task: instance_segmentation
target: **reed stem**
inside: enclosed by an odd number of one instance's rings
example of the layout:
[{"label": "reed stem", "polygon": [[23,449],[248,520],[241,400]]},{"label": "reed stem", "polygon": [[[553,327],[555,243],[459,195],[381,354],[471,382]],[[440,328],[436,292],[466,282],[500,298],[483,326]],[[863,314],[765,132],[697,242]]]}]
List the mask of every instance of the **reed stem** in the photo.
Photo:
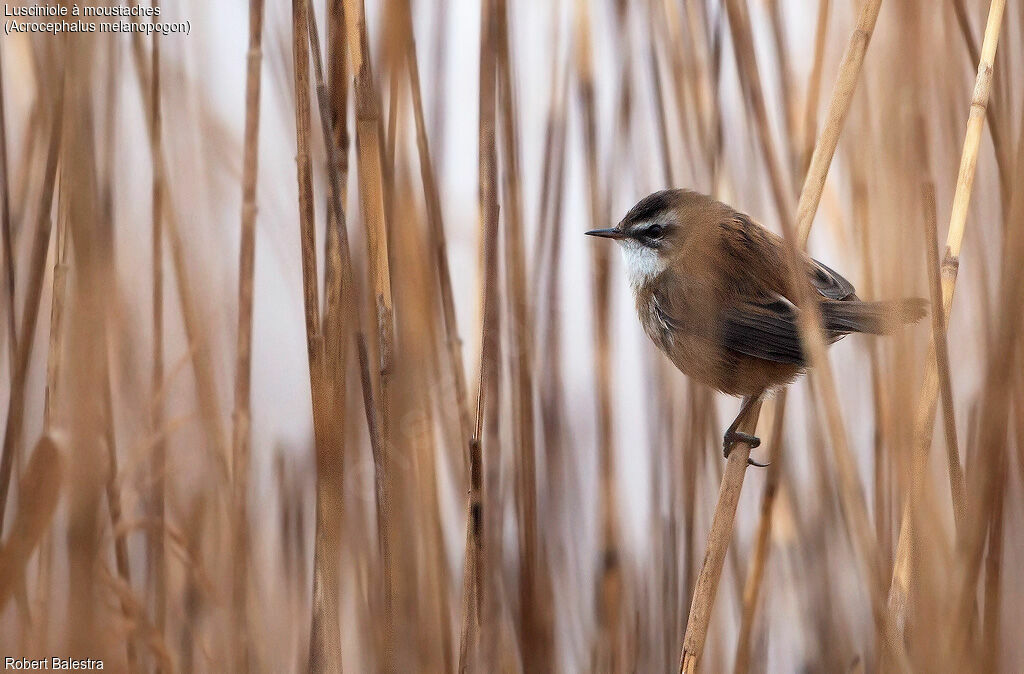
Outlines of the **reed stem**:
[{"label": "reed stem", "polygon": [[[481,348],[475,424],[468,448],[470,482],[467,503],[466,535],[459,662],[459,674],[475,670],[479,651],[485,594],[484,513],[483,477],[484,461],[482,438],[487,395],[496,394],[498,375],[497,350],[499,346],[497,330],[497,270],[498,216],[496,125],[496,66],[495,47],[497,24],[493,0],[487,0],[482,7],[481,16],[479,84],[479,159],[480,239],[483,255]],[[493,399],[489,404],[497,405]]]},{"label": "reed stem", "polygon": [[[980,144],[992,82],[993,65],[1006,0],[992,0],[976,77],[955,191],[942,267],[942,307],[944,322],[948,325],[956,283],[960,255],[974,180]],[[913,535],[913,515],[916,504],[920,501],[936,412],[939,384],[935,342],[930,341],[926,369],[914,421],[912,470],[909,496],[903,509],[888,598],[888,603],[891,619],[901,631],[905,620],[912,575],[911,543]]]},{"label": "reed stem", "polygon": [[232,601],[234,664],[236,672],[249,671],[249,650],[247,602],[249,549],[247,493],[251,436],[251,383],[254,279],[255,273],[255,230],[257,210],[256,198],[258,177],[260,94],[260,74],[262,54],[263,0],[251,0],[249,7],[249,48],[247,56],[246,106],[242,187],[238,312],[232,449],[233,507],[232,514],[234,535]]},{"label": "reed stem", "polygon": [[[879,12],[881,0],[868,0],[862,8],[858,22],[844,55],[822,132],[815,148],[797,207],[797,234],[789,235],[791,269],[796,270],[796,246],[804,247],[819,203],[828,171],[862,66],[865,52]],[[699,574],[686,630],[679,672],[693,672],[703,650],[717,585],[725,550],[729,546],[738,496],[742,483],[750,448],[740,443],[733,450],[724,475],[703,565]],[[869,567],[875,563],[870,530],[866,531],[866,507],[857,485],[851,458],[845,444],[845,436],[819,334],[812,318],[810,325],[801,324],[801,334],[811,362],[824,365],[830,426],[833,432],[833,441],[841,444],[835,451],[841,470],[844,498],[848,504],[848,515],[856,521],[861,552]],[[790,202],[765,119],[763,97],[756,72],[750,40],[737,40],[736,36],[750,36],[749,21],[737,0],[726,0],[738,59],[747,77],[745,91],[752,101],[783,230],[788,234],[793,228],[789,220],[791,210],[785,205]],[[756,428],[757,414],[751,414],[750,428]],[[737,467],[732,460],[738,454],[743,455],[742,461]],[[795,286],[802,291],[804,281],[798,278]],[[869,572],[866,577],[873,579],[875,573]],[[813,310],[801,314],[815,314]]]}]

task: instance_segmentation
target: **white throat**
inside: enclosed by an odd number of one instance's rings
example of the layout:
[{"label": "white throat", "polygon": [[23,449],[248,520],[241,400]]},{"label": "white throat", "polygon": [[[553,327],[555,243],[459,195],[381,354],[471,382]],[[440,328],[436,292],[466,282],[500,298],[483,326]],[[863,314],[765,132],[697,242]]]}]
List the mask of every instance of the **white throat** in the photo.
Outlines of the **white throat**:
[{"label": "white throat", "polygon": [[630,239],[626,239],[621,242],[621,248],[630,285],[636,290],[652,281],[665,270],[666,264],[659,256],[656,250],[642,245],[636,241]]}]

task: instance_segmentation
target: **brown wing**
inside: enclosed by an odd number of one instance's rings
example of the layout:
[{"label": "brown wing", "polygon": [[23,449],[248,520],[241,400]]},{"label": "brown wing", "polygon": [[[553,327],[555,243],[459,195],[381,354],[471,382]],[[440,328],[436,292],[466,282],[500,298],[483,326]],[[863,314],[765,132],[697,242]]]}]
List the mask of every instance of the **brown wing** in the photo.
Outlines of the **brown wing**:
[{"label": "brown wing", "polygon": [[805,364],[797,323],[797,311],[791,303],[780,297],[774,301],[761,303],[747,303],[729,308],[722,314],[721,343],[727,348],[733,351],[765,360],[801,366]]},{"label": "brown wing", "polygon": [[[740,213],[721,225],[723,248],[728,254],[730,266],[722,274],[725,284],[725,309],[721,314],[720,340],[723,346],[736,352],[770,361],[801,366],[805,364],[797,323],[798,311],[792,303],[793,295],[781,238],[764,229]],[[838,273],[810,257],[805,257],[805,263],[810,284],[827,304],[857,299],[853,285]],[[845,332],[830,324],[826,315],[826,328],[830,339],[836,339]]]}]

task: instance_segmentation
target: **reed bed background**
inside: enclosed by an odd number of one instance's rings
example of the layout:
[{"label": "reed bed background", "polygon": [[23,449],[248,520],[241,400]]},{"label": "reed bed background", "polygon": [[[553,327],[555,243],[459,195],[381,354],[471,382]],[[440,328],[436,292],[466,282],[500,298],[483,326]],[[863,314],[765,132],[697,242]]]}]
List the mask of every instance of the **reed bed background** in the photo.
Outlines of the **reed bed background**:
[{"label": "reed bed background", "polygon": [[[507,0],[208,2],[164,3],[162,21],[191,20],[191,35],[6,35],[0,43],[0,221],[4,241],[0,387],[0,656],[102,658],[107,670],[172,671],[1004,671],[1024,670],[1024,361],[1024,8],[1001,0],[888,1],[696,0],[511,2]],[[581,233],[614,224],[639,197],[666,186],[698,188],[742,209],[851,278],[863,299],[931,296],[932,318],[886,341],[850,336],[825,353],[812,310],[801,329],[813,372],[763,404],[758,427],[769,469],[746,469],[747,447],[722,460],[721,434],[739,404],[685,379],[642,335],[617,255]]]}]

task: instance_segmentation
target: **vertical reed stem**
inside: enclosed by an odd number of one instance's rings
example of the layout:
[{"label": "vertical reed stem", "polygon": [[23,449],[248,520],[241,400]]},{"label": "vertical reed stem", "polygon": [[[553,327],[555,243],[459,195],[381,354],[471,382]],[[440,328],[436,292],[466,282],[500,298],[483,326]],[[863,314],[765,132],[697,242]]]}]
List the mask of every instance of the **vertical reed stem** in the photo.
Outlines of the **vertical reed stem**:
[{"label": "vertical reed stem", "polygon": [[[947,453],[948,471],[955,523],[958,531],[964,524],[966,515],[966,501],[963,469],[960,463],[955,418],[955,412],[951,381],[945,317],[943,311],[933,310],[931,314],[932,322],[932,338],[935,348],[937,370],[939,375],[943,409],[943,418]],[[928,182],[923,185],[925,236],[931,305],[938,308],[942,303],[942,284],[938,250],[935,195],[934,183]]]},{"label": "vertical reed stem", "polygon": [[321,331],[312,181],[309,84],[309,8],[307,0],[292,0],[293,55],[295,74],[297,165],[305,318],[317,467],[316,512],[313,576],[313,601],[310,632],[308,668],[315,673],[340,671],[341,665],[339,586],[340,580],[341,475],[337,463],[340,458],[340,438],[336,432],[337,417],[330,398],[331,389],[327,380],[324,339]]},{"label": "vertical reed stem", "polygon": [[[974,181],[978,153],[991,89],[994,57],[996,52],[1005,4],[1005,0],[992,0],[976,77],[955,191],[942,268],[942,308],[945,323],[948,324],[956,284],[960,252],[965,232],[967,215]],[[905,618],[911,580],[913,512],[920,499],[936,411],[939,385],[935,344],[933,340],[930,344],[925,374],[914,422],[914,439],[910,493],[903,510],[888,599],[889,611],[893,621],[901,631]]]},{"label": "vertical reed stem", "polygon": [[258,152],[260,104],[260,73],[262,54],[263,0],[249,0],[249,49],[247,55],[246,108],[243,167],[238,300],[238,321],[236,351],[234,418],[232,446],[233,510],[233,576],[232,599],[234,666],[236,672],[249,671],[249,649],[247,601],[249,550],[247,497],[251,430],[250,396],[251,386],[254,277],[255,273],[255,230],[257,210]]},{"label": "vertical reed stem", "polygon": [[469,461],[470,485],[467,504],[466,538],[459,662],[459,674],[473,670],[479,654],[481,624],[484,604],[484,546],[483,455],[482,438],[485,408],[488,403],[485,395],[496,393],[498,336],[496,328],[496,302],[498,217],[496,127],[496,60],[495,56],[496,20],[493,0],[485,0],[481,13],[479,84],[479,163],[480,235],[483,257],[481,349],[475,423],[469,446]]},{"label": "vertical reed stem", "polygon": [[64,93],[61,85],[54,106],[48,150],[34,236],[30,256],[29,276],[19,339],[17,359],[12,375],[8,411],[3,444],[3,454],[0,460],[0,533],[2,530],[15,454],[20,443],[25,410],[26,381],[40,305],[44,280],[46,261],[52,227],[50,215],[63,130]]},{"label": "vertical reed stem", "polygon": [[154,594],[154,622],[159,633],[163,636],[166,622],[167,587],[165,548],[166,532],[166,443],[163,436],[164,336],[164,280],[163,225],[164,191],[160,72],[160,37],[154,32],[153,37],[149,106],[152,153],[152,300],[152,368],[150,392],[150,431],[155,439],[152,468],[154,490],[153,499],[153,512],[157,525],[150,535],[150,555]]},{"label": "vertical reed stem", "polygon": [[[829,168],[860,72],[864,57],[880,8],[881,0],[867,0],[862,8],[856,28],[847,47],[833,92],[823,131],[815,148],[797,207],[797,235],[788,238],[794,246],[804,247],[819,203]],[[736,506],[750,448],[740,442],[734,449],[727,464],[708,542],[704,563],[699,574],[687,626],[680,663],[680,672],[693,672],[703,650],[712,607],[725,553],[730,541]],[[786,205],[789,199],[779,172],[763,112],[764,106],[749,40],[745,43],[748,51],[742,51],[734,36],[740,68],[747,72],[747,94],[754,102],[762,144],[766,155],[778,210],[785,230],[792,230]],[[726,0],[734,33],[749,36],[749,21],[735,0]],[[856,498],[857,491],[852,470],[844,470],[845,493],[851,499],[854,518],[862,514]],[[829,413],[834,440],[840,441],[843,434],[839,416]],[[871,565],[870,532],[861,532],[862,553]],[[813,325],[801,331],[804,336],[820,342],[820,335],[813,335]],[[848,451],[837,450],[837,455],[843,456],[842,466],[850,469]],[[757,414],[751,414],[750,429],[756,428]],[[812,353],[812,362],[823,362],[819,355]],[[835,405],[828,405],[829,412],[836,411]],[[802,280],[796,286],[802,289]]]},{"label": "vertical reed stem", "polygon": [[11,232],[10,197],[10,181],[8,161],[6,130],[5,97],[2,54],[0,54],[0,238],[4,251],[6,302],[8,306],[8,331],[10,366],[12,374],[16,368],[17,354],[15,275],[13,249],[13,238]]}]

